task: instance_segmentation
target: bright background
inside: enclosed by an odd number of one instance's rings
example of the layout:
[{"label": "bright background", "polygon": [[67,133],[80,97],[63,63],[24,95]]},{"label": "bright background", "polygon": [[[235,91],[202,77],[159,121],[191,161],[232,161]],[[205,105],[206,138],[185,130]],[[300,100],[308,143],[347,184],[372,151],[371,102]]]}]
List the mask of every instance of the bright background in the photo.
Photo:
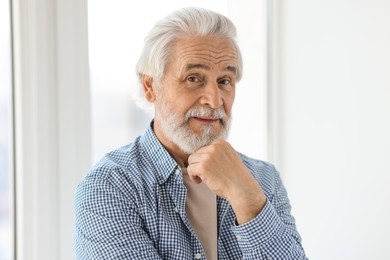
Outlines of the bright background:
[{"label": "bright background", "polygon": [[[13,0],[14,115],[16,199],[16,251],[18,259],[72,259],[73,223],[73,195],[75,187],[91,166],[107,151],[126,144],[142,132],[151,119],[135,106],[131,96],[137,85],[134,69],[145,35],[154,22],[177,8],[192,5],[205,7],[224,13],[237,24],[244,61],[244,78],[239,84],[230,140],[237,149],[254,157],[272,162],[279,169],[288,192],[307,255],[311,259],[390,259],[388,244],[390,209],[390,163],[390,72],[390,2],[382,0],[333,0],[203,1],[146,1],[28,0]],[[12,144],[12,133],[5,142]],[[3,107],[8,102],[0,99]]]},{"label": "bright background", "polygon": [[294,1],[275,1],[274,15],[275,21],[274,54],[275,90],[278,92],[275,105],[277,109],[275,116],[276,123],[275,134],[279,140],[275,144],[277,164],[283,173],[283,178],[289,192],[307,253],[313,259],[390,259],[389,241],[390,225],[390,78],[390,1],[376,0],[336,0],[318,1],[292,0]]},{"label": "bright background", "polygon": [[8,1],[0,1],[0,258],[5,260],[13,258],[13,247],[14,243],[13,238],[13,191],[13,158],[12,127],[13,123],[12,118],[12,75],[11,52],[11,31],[10,6]]}]

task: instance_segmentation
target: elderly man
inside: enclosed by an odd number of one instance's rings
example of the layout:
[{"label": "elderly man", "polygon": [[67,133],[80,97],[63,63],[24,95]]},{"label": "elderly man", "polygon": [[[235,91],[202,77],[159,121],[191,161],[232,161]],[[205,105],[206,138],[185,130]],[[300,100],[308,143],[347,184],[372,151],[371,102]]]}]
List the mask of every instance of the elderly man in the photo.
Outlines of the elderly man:
[{"label": "elderly man", "polygon": [[145,45],[137,66],[137,70],[146,100],[154,105],[155,116],[146,132],[129,145],[109,153],[90,171],[78,187],[76,195],[76,229],[75,254],[78,259],[285,259],[306,259],[300,237],[295,226],[286,192],[278,173],[272,165],[240,154],[226,141],[237,84],[242,75],[242,62],[239,49],[235,41],[236,34],[234,25],[226,17],[208,10],[196,8],[186,8],[172,14],[155,25],[145,40]]}]

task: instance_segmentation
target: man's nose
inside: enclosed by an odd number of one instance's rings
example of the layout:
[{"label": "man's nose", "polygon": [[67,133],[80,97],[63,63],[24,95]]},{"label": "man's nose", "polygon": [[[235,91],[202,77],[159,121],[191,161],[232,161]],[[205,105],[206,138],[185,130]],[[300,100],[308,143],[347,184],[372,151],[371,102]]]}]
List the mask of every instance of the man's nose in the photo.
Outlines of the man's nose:
[{"label": "man's nose", "polygon": [[219,87],[217,82],[208,82],[204,89],[204,93],[203,93],[201,101],[202,105],[206,105],[214,109],[221,107],[223,103],[222,96],[220,92],[221,91]]}]

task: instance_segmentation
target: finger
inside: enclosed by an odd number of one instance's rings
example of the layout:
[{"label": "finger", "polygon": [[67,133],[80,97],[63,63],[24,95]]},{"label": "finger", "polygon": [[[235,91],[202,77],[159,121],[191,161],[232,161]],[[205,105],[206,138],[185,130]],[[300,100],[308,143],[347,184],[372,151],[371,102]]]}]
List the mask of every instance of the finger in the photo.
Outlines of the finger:
[{"label": "finger", "polygon": [[199,184],[203,181],[202,180],[199,176],[192,175],[189,175],[191,181],[197,184]]},{"label": "finger", "polygon": [[205,156],[206,155],[198,152],[194,152],[196,153],[191,154],[188,159],[188,163],[189,165],[198,163],[203,161]]},{"label": "finger", "polygon": [[196,166],[194,166],[194,164],[187,166],[187,172],[190,179],[192,181],[197,184],[201,183],[202,181],[201,177],[198,174],[197,176],[196,170]]}]

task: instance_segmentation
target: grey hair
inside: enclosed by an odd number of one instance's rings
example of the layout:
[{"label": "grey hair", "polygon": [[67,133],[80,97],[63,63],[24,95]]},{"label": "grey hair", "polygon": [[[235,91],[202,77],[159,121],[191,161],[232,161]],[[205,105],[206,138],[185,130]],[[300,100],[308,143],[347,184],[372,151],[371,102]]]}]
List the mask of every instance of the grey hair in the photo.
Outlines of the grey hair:
[{"label": "grey hair", "polygon": [[160,85],[162,79],[166,68],[172,47],[177,40],[188,35],[195,36],[210,36],[214,37],[225,38],[233,44],[237,53],[237,81],[241,80],[242,72],[242,59],[240,50],[236,42],[236,28],[230,19],[218,13],[202,8],[189,7],[178,10],[155,24],[145,39],[144,43],[144,47],[136,66],[136,71],[140,82],[143,75],[147,75]]}]

